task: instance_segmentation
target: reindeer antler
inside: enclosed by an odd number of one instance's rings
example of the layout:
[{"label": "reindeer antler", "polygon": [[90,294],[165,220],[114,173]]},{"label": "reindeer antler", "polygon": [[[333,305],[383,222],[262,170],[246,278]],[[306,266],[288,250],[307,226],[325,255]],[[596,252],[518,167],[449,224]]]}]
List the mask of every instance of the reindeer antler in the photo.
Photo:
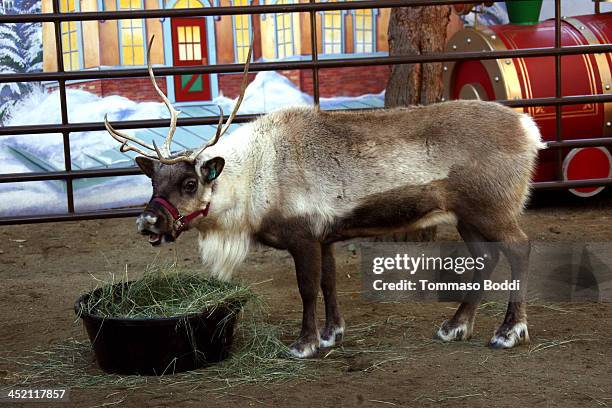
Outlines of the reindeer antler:
[{"label": "reindeer antler", "polygon": [[[147,63],[149,75],[154,88],[170,112],[170,130],[160,150],[154,140],[152,145],[151,145],[137,138],[118,131],[111,126],[105,114],[104,122],[106,129],[113,138],[121,143],[120,152],[133,151],[143,156],[159,161],[164,164],[174,164],[182,162],[194,163],[199,155],[206,149],[216,144],[221,137],[226,133],[235,117],[243,100],[248,82],[248,72],[252,55],[253,43],[251,43],[245,65],[239,98],[225,125],[223,125],[224,110],[219,106],[220,116],[215,135],[206,145],[189,155],[183,155],[173,158],[171,156],[171,145],[174,134],[176,132],[178,115],[181,113],[174,108],[166,95],[162,92],[157,83],[153,71],[151,61],[151,51],[154,38],[154,34],[151,38],[147,52]],[[128,142],[132,142],[152,152],[147,153],[136,147],[129,145]]]},{"label": "reindeer antler", "polygon": [[128,145],[128,141],[131,141],[142,146],[143,147],[152,151],[155,151],[155,147],[151,146],[135,137],[120,132],[113,128],[108,121],[107,114],[105,114],[104,121],[105,126],[110,135],[116,140],[122,143],[119,150],[122,152],[133,151],[143,156],[158,160],[158,157],[154,156],[143,151],[133,146]]}]

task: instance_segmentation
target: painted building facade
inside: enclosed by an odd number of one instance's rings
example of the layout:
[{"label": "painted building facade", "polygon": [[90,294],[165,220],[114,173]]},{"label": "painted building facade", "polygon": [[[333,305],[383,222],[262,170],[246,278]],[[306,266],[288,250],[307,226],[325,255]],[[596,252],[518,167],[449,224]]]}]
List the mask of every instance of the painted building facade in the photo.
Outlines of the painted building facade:
[{"label": "painted building facade", "polygon": [[[151,58],[154,66],[185,66],[244,63],[250,42],[254,40],[254,61],[298,60],[311,58],[311,30],[309,13],[279,13],[274,14],[224,16],[88,21],[62,23],[62,45],[64,69],[68,71],[140,67],[146,66],[148,39],[155,34]],[[329,11],[317,13],[317,49],[319,58],[349,58],[388,54],[387,33],[390,9],[371,9],[367,10]],[[208,75],[184,75],[159,79],[160,86],[174,102],[208,101],[221,94],[234,98],[240,89],[241,74],[212,74]],[[321,96],[351,96],[380,92],[385,88],[389,72],[388,66],[343,68],[319,70]],[[245,6],[262,4],[262,0],[60,0],[61,12],[191,8],[218,6]],[[90,80],[71,82],[69,87],[77,87],[102,96],[117,94],[139,101],[158,100],[147,78],[122,79]],[[56,71],[57,67],[53,24],[45,23],[43,27],[44,71]],[[281,71],[304,92],[313,93],[312,70]],[[309,0],[265,0],[265,4],[284,4],[305,2]],[[42,12],[52,11],[52,0],[42,0]]]},{"label": "painted building facade", "polygon": [[0,14],[8,14],[13,12],[14,5],[14,1],[12,0],[0,0]]}]

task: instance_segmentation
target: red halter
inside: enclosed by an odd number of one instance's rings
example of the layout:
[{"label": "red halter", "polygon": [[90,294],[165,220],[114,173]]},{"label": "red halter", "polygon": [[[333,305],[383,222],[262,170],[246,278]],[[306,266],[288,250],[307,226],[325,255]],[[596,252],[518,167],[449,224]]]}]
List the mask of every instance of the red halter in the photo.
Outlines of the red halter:
[{"label": "red halter", "polygon": [[177,208],[164,198],[160,197],[154,197],[149,203],[149,205],[153,203],[159,204],[163,207],[170,213],[174,220],[175,238],[177,238],[186,228],[189,223],[196,218],[200,216],[207,216],[208,214],[210,203],[202,210],[198,210],[184,216],[182,216]]}]

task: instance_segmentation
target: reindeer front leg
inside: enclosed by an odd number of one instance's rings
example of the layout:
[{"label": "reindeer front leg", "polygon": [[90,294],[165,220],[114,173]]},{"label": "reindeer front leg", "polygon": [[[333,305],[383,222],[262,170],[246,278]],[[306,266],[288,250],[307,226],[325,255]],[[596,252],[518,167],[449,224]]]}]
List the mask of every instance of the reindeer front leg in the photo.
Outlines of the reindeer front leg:
[{"label": "reindeer front leg", "polygon": [[336,270],[334,248],[333,244],[321,244],[322,256],[322,268],[321,287],[323,294],[325,305],[326,323],[320,334],[321,338],[320,347],[330,347],[342,340],[345,326],[343,318],[341,317],[337,303],[336,282]]},{"label": "reindeer front leg", "polygon": [[293,356],[300,358],[306,358],[315,355],[318,351],[320,340],[316,318],[316,305],[321,274],[321,247],[318,242],[300,241],[290,247],[289,251],[294,260],[299,291],[302,299],[303,307],[302,329],[299,338],[290,346],[290,351]]}]

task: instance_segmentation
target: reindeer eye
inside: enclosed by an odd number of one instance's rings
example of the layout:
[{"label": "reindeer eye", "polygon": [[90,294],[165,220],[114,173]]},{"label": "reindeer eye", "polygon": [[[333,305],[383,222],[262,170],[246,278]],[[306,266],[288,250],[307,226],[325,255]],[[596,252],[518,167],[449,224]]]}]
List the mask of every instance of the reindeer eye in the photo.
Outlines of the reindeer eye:
[{"label": "reindeer eye", "polygon": [[186,193],[194,193],[197,189],[197,183],[195,180],[191,179],[187,180],[186,180],[183,185],[183,188]]}]

